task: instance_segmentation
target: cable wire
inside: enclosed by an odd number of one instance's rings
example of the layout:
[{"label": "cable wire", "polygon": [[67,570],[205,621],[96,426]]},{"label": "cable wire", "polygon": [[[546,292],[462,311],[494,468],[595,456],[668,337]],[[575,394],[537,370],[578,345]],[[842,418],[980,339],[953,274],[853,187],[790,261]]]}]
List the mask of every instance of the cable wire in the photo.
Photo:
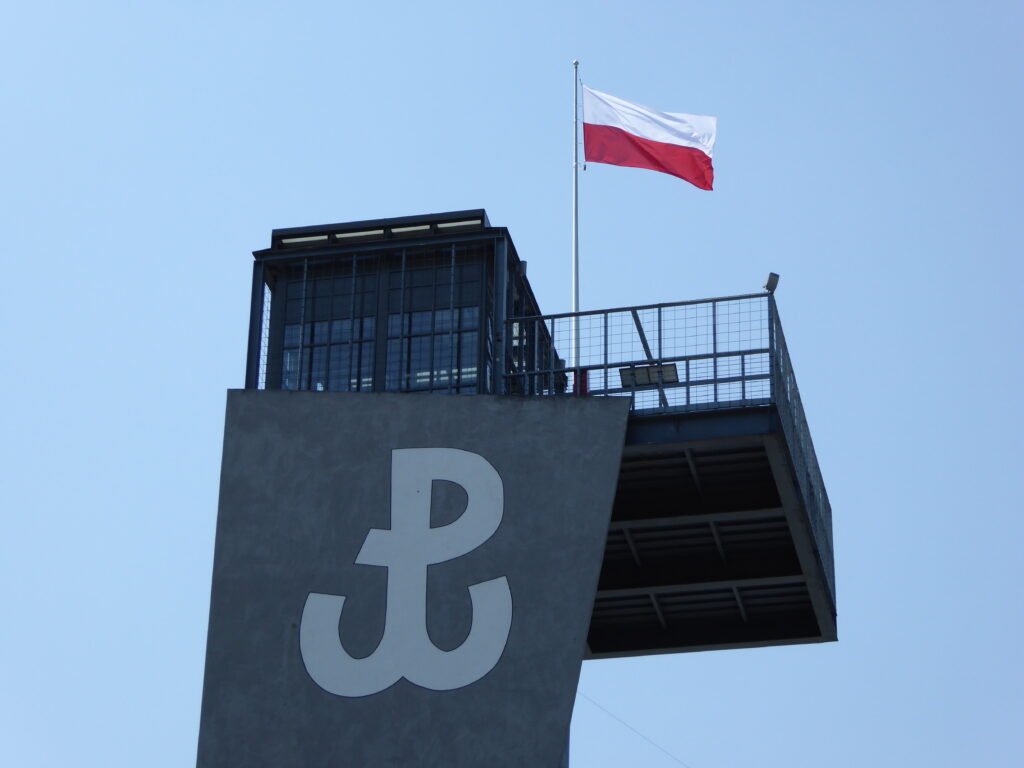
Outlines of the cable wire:
[{"label": "cable wire", "polygon": [[684,766],[684,768],[693,768],[689,764],[684,761],[643,733],[584,693],[579,692],[579,695],[590,703],[646,741],[678,764]]}]

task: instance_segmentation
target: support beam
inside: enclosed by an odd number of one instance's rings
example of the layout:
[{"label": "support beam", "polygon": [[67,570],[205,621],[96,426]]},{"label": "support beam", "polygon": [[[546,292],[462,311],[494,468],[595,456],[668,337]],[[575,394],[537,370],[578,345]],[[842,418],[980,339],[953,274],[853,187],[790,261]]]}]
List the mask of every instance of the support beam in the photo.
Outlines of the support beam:
[{"label": "support beam", "polygon": [[610,531],[629,530],[640,530],[646,528],[679,525],[697,525],[709,523],[748,522],[785,518],[786,510],[780,507],[767,508],[751,510],[715,513],[690,514],[674,515],[626,520],[613,520],[608,527]]},{"label": "support beam", "polygon": [[662,611],[658,602],[657,597],[653,592],[649,596],[660,625],[662,629],[667,629],[667,624]]},{"label": "support beam", "polygon": [[826,640],[836,640],[837,634],[834,607],[828,592],[828,588],[822,576],[820,563],[815,552],[815,543],[805,510],[791,473],[787,450],[778,437],[764,437],[764,444],[780,498],[783,504],[802,572],[805,574],[814,611],[822,637]]},{"label": "support beam", "polygon": [[730,591],[735,588],[806,585],[806,581],[803,575],[791,575],[793,576],[768,577],[714,581],[656,586],[645,586],[629,588],[598,590],[597,599],[605,598],[632,597],[650,595],[671,595],[719,591]]},{"label": "support beam", "polygon": [[732,590],[738,608],[744,623],[748,623],[748,618],[746,610],[738,588],[734,586]]},{"label": "support beam", "polygon": [[637,567],[643,567],[636,546],[629,529],[625,527],[622,531],[628,547],[635,563]]}]

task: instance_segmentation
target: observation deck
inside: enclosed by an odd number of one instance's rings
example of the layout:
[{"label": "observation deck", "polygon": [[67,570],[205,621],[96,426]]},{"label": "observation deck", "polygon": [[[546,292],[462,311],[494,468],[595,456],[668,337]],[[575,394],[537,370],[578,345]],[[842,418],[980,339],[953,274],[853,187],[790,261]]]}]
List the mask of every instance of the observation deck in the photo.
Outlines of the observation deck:
[{"label": "observation deck", "polygon": [[632,409],[588,643],[589,658],[836,640],[837,635],[831,511],[772,292],[558,315],[542,315],[508,230],[491,225],[484,210],[475,210],[275,230],[269,248],[255,252],[246,388],[376,392],[386,391],[533,397],[626,397]]},{"label": "observation deck", "polygon": [[[589,658],[836,640],[836,621],[831,512],[773,295],[761,293],[710,299],[567,314],[513,318],[507,322],[506,392],[528,396],[629,397],[632,407],[614,507],[588,641]],[[559,355],[564,349],[578,363],[566,365]]]}]

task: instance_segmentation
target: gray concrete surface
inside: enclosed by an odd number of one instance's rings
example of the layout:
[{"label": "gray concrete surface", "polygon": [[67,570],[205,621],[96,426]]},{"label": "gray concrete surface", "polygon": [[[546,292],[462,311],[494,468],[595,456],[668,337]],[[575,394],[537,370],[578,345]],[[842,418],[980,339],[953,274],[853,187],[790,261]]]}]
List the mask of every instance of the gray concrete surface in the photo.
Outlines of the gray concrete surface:
[{"label": "gray concrete surface", "polygon": [[[398,394],[291,393],[276,391],[231,391],[228,400],[198,760],[199,768],[361,766],[558,766],[563,754],[612,504],[628,414],[628,401],[614,399],[456,397]],[[481,456],[501,478],[500,523],[481,544],[479,531],[451,547],[454,557],[425,567],[426,634],[433,647],[415,663],[449,650],[453,659],[469,635],[502,632],[501,610],[479,612],[491,628],[475,626],[470,586],[491,582],[491,601],[505,578],[513,607],[505,644],[489,671],[448,691],[410,683],[405,675],[381,691],[357,696],[332,694],[311,677],[299,646],[303,609],[311,594],[345,596],[338,638],[327,642],[352,665],[391,653],[398,672],[409,672],[385,635],[385,625],[399,627],[409,611],[388,613],[390,567],[356,563],[372,529],[391,532],[392,450],[413,448],[452,448]],[[455,521],[490,491],[471,481],[473,501],[459,482],[436,480],[430,485],[430,531],[443,539],[456,531]],[[410,521],[403,551],[417,558],[417,528]],[[408,677],[437,683],[453,678],[414,671]],[[360,562],[374,559],[369,545]]]}]

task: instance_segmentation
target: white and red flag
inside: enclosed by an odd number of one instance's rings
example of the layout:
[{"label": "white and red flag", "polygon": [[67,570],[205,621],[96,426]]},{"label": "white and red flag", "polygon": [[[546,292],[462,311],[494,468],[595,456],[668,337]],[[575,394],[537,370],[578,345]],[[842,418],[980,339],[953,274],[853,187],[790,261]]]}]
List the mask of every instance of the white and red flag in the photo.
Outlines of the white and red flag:
[{"label": "white and red flag", "polygon": [[586,161],[655,170],[679,177],[702,189],[711,190],[713,185],[712,153],[716,136],[717,117],[709,116],[659,112],[583,86],[584,153]]}]

